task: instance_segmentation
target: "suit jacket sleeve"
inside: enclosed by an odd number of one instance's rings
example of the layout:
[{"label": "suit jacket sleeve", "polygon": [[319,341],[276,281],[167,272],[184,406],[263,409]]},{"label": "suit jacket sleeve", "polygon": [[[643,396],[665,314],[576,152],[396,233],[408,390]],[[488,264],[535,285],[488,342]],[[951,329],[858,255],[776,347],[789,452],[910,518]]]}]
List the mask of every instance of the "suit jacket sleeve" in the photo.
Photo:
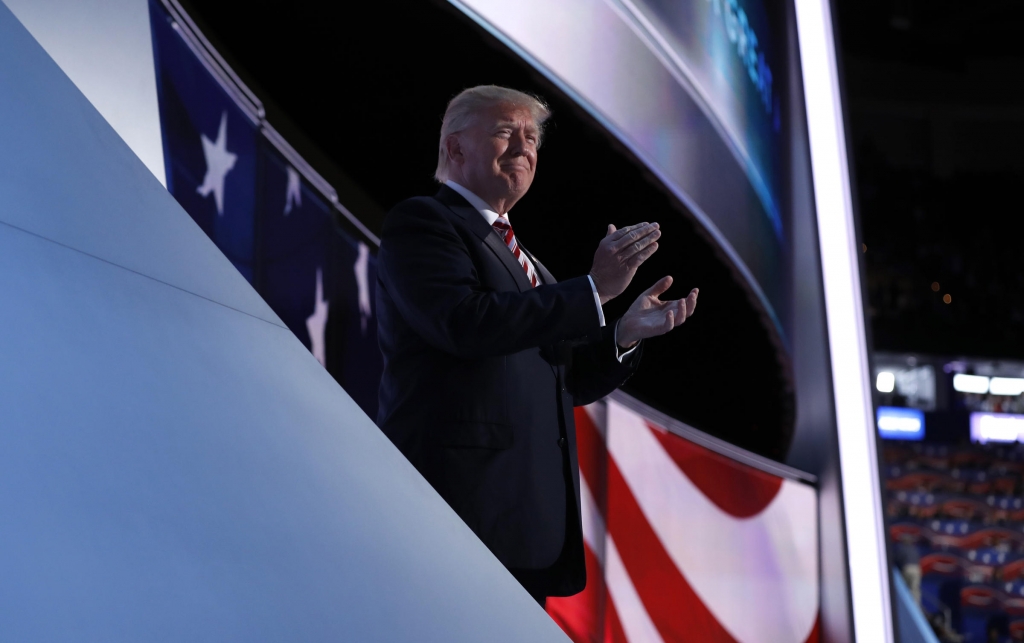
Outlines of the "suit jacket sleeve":
[{"label": "suit jacket sleeve", "polygon": [[606,396],[626,382],[638,366],[643,349],[643,340],[631,354],[618,361],[614,337],[615,321],[603,328],[600,339],[594,342],[578,345],[573,348],[572,364],[567,380],[567,385],[573,397],[573,406],[581,406],[592,403]]},{"label": "suit jacket sleeve", "polygon": [[423,200],[415,199],[401,203],[390,212],[384,226],[378,260],[380,281],[409,325],[431,346],[462,358],[471,359],[511,354],[528,348],[599,336],[601,330],[589,280],[582,277],[555,284],[538,286],[525,292],[511,291],[497,292],[483,286],[466,241],[442,212]]}]

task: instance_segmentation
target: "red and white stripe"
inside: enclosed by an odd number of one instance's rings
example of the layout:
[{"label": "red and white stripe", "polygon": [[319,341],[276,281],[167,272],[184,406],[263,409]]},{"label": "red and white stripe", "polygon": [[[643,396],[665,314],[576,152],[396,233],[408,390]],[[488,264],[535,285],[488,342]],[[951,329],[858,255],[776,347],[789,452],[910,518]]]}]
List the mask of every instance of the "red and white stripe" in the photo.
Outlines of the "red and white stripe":
[{"label": "red and white stripe", "polygon": [[538,280],[534,266],[526,254],[519,246],[509,221],[504,215],[500,215],[492,224],[492,226],[502,238],[504,242],[524,269],[531,284],[535,288],[538,284]]},{"label": "red and white stripe", "polygon": [[548,612],[574,641],[653,642],[697,641],[806,643],[818,641],[817,503],[813,489],[748,467],[665,431],[621,405],[609,400],[576,410],[581,480],[581,497],[588,584],[584,592],[574,597],[548,599]]}]

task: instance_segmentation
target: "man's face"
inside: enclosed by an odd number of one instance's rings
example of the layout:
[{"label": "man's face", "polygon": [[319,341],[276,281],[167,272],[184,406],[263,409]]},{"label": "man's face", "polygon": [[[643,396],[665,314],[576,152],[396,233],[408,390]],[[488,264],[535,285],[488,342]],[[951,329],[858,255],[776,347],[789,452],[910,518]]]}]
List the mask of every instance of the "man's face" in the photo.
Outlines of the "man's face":
[{"label": "man's face", "polygon": [[493,205],[503,204],[506,211],[528,191],[535,174],[540,133],[528,108],[507,104],[500,104],[483,111],[474,120],[473,125],[458,134],[458,148],[461,153],[454,159],[459,168],[466,187]]}]

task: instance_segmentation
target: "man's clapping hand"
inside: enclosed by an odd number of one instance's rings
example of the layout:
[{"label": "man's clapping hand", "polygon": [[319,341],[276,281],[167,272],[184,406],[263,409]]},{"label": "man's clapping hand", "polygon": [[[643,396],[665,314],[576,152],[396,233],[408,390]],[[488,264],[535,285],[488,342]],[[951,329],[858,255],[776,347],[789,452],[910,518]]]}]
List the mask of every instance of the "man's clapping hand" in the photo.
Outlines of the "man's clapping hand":
[{"label": "man's clapping hand", "polygon": [[640,265],[650,257],[658,248],[657,240],[661,235],[659,224],[645,222],[617,230],[614,225],[609,224],[605,238],[600,243],[595,255],[590,275],[597,290],[602,305],[625,291]]},{"label": "man's clapping hand", "polygon": [[685,299],[666,301],[660,301],[659,296],[668,290],[673,281],[672,276],[666,276],[657,282],[637,299],[619,321],[616,331],[618,345],[624,349],[629,349],[642,339],[663,335],[682,323],[693,314],[697,303],[698,289],[694,288]]}]

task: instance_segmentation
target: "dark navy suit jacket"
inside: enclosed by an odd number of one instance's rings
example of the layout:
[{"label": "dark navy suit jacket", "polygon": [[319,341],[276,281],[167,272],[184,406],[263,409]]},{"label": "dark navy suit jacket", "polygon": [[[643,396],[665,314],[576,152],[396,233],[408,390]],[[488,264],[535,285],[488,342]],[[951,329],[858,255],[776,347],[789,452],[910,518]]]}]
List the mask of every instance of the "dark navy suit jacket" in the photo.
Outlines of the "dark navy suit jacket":
[{"label": "dark navy suit jacket", "polygon": [[618,387],[631,375],[639,360],[640,348],[618,363],[612,323],[601,329],[591,284],[586,276],[558,283],[542,264],[533,259],[544,285],[532,288],[522,267],[479,212],[455,191],[443,186],[436,196],[415,198],[400,203],[387,216],[382,229],[377,287],[378,336],[385,363],[380,389],[378,425],[495,555],[533,594],[568,595],[581,591],[586,583],[580,519],[579,480],[573,407],[596,401]]}]

